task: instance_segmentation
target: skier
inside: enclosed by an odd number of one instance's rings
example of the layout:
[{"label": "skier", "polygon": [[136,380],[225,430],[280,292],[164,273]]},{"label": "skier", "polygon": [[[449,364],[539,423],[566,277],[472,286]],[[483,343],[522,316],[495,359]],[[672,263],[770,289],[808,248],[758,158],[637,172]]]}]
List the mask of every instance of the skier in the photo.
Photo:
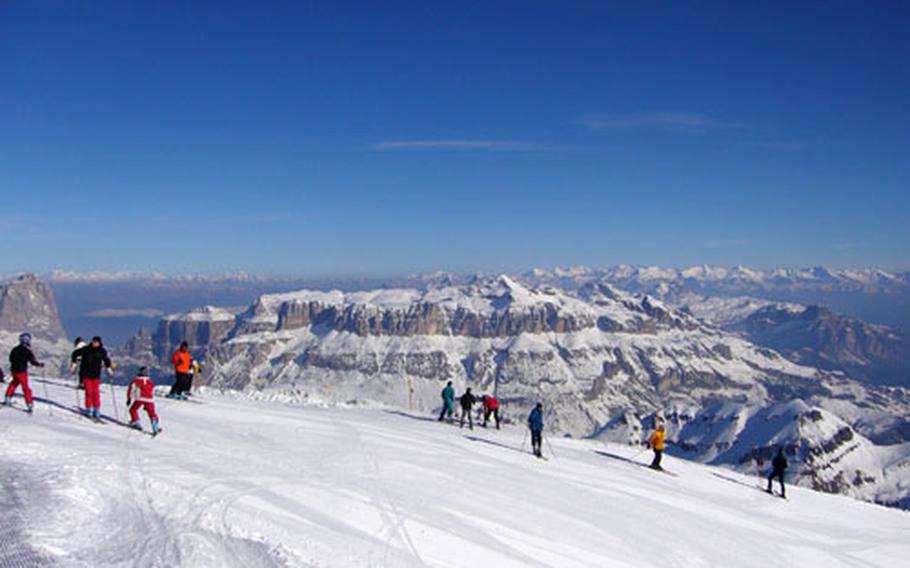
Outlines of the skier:
[{"label": "skier", "polygon": [[452,381],[448,381],[447,385],[441,392],[441,396],[443,400],[443,406],[438,421],[442,422],[447,415],[450,421],[454,413],[454,408],[455,390]]},{"label": "skier", "polygon": [[473,418],[471,415],[472,407],[477,401],[476,397],[471,393],[471,388],[467,388],[464,394],[459,399],[462,413],[460,423],[460,427],[463,428],[465,419],[467,417],[470,429],[473,430]]},{"label": "skier", "polygon": [[663,423],[659,423],[646,444],[649,447],[654,451],[654,459],[649,467],[659,471],[664,471],[660,464],[665,443],[665,428]]},{"label": "skier", "polygon": [[772,462],[773,469],[768,478],[768,482],[767,493],[772,494],[773,496],[772,485],[773,478],[777,478],[780,484],[781,490],[781,497],[785,497],[784,477],[786,469],[788,468],[788,462],[784,455],[784,451],[782,447],[778,447],[778,452]]},{"label": "skier", "polygon": [[[75,339],[74,344],[74,352],[84,347],[86,344],[82,337],[80,336]],[[78,382],[77,389],[82,390],[85,388],[81,377],[76,378]],[[71,364],[71,373],[76,373],[78,361]]]},{"label": "skier", "polygon": [[11,369],[12,379],[5,393],[5,404],[9,407],[12,403],[12,397],[17,387],[21,384],[28,412],[33,413],[33,398],[32,391],[29,385],[28,368],[30,364],[37,367],[44,367],[44,364],[38,361],[31,350],[31,341],[32,337],[30,333],[22,333],[19,337],[19,345],[13,348],[10,353],[9,358]]},{"label": "skier", "polygon": [[190,379],[187,390],[185,393],[187,396],[191,396],[194,388],[202,371],[202,367],[199,362],[194,359],[192,362]]},{"label": "skier", "polygon": [[542,448],[542,433],[544,425],[543,420],[543,407],[542,403],[538,403],[531,412],[528,418],[528,425],[531,433],[532,451],[535,456],[539,458],[543,457],[541,452]]},{"label": "skier", "polygon": [[483,427],[486,428],[491,414],[495,419],[497,431],[500,427],[499,401],[493,396],[485,395],[483,398],[484,418],[483,423]]},{"label": "skier", "polygon": [[143,366],[138,370],[137,375],[132,381],[127,392],[127,403],[129,410],[131,421],[129,426],[136,429],[141,430],[142,428],[139,418],[139,410],[144,408],[151,422],[152,435],[156,435],[160,431],[158,417],[156,413],[154,399],[154,384],[149,375],[148,368]]},{"label": "skier", "polygon": [[86,416],[100,421],[100,392],[102,365],[109,375],[113,375],[112,363],[104,346],[101,337],[95,335],[89,344],[73,352],[71,356],[71,362],[74,366],[78,361],[79,367],[79,374],[85,390],[85,412]]},{"label": "skier", "polygon": [[175,382],[170,391],[167,397],[184,400],[188,397],[186,394],[189,390],[192,378],[191,371],[193,360],[192,356],[189,351],[187,342],[183,341],[173,355],[171,360],[175,371]]}]

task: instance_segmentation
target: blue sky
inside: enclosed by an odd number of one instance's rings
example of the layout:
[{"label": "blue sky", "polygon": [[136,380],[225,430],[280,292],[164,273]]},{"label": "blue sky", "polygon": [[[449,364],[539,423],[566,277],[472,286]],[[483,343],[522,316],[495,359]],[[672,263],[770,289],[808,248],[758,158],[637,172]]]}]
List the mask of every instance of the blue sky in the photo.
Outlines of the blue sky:
[{"label": "blue sky", "polygon": [[377,275],[429,270],[517,270],[533,266],[638,264],[815,265],[909,269],[910,227],[910,5],[902,2],[745,3],[733,2],[492,2],[195,2],[1,2],[0,16],[0,187],[5,211],[0,218],[0,272],[62,268],[80,270],[236,271],[304,275]]}]

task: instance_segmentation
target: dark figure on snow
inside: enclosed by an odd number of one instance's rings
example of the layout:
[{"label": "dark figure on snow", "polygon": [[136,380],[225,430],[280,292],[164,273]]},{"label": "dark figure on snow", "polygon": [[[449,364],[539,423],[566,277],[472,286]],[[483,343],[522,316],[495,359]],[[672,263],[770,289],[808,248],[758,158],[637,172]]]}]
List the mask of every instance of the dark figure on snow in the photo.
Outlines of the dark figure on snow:
[{"label": "dark figure on snow", "polygon": [[472,393],[470,388],[467,388],[465,393],[460,397],[461,413],[460,427],[463,428],[466,416],[471,430],[473,430],[473,418],[471,414],[473,406],[477,401],[476,397]]},{"label": "dark figure on snow", "polygon": [[499,402],[494,396],[483,396],[483,408],[484,412],[483,419],[483,427],[486,428],[491,415],[495,418],[496,427],[499,431],[500,425]]},{"label": "dark figure on snow", "polygon": [[189,351],[187,342],[183,341],[175,352],[172,357],[172,362],[175,372],[175,382],[167,396],[169,398],[186,399],[190,390],[192,378],[191,371],[193,364],[193,358]]},{"label": "dark figure on snow", "polygon": [[[75,339],[74,344],[74,353],[87,345],[81,336],[80,336]],[[82,379],[82,377],[77,375],[77,389],[84,390],[84,385]],[[77,361],[72,363],[70,368],[72,373],[76,373],[79,361]]]},{"label": "dark figure on snow", "polygon": [[100,419],[100,391],[102,368],[103,366],[109,375],[113,375],[112,363],[104,346],[101,337],[95,336],[89,344],[73,352],[71,356],[71,364],[79,364],[79,376],[85,390],[85,414],[90,418]]},{"label": "dark figure on snow", "polygon": [[33,412],[33,396],[29,384],[28,366],[31,365],[38,367],[44,367],[44,364],[38,361],[31,350],[31,342],[32,336],[28,333],[24,333],[19,336],[19,345],[12,349],[9,356],[12,378],[10,384],[5,393],[5,405],[12,405],[12,397],[16,389],[21,385],[26,403],[28,412]]},{"label": "dark figure on snow", "polygon": [[656,470],[662,470],[661,463],[662,455],[665,443],[665,428],[663,423],[659,423],[656,429],[647,442],[647,446],[651,448],[654,452],[654,457],[650,467]]},{"label": "dark figure on snow", "polygon": [[454,415],[455,407],[455,390],[452,381],[449,381],[446,387],[441,392],[443,403],[442,409],[438,420],[441,422],[446,416],[451,421],[452,416]]},{"label": "dark figure on snow", "polygon": [[773,494],[772,487],[773,478],[777,478],[779,482],[781,490],[781,497],[785,497],[785,491],[784,480],[785,472],[788,466],[787,458],[785,458],[783,448],[779,448],[777,454],[772,462],[773,469],[768,478],[768,484],[767,491],[769,494]]},{"label": "dark figure on snow", "polygon": [[538,403],[531,412],[528,418],[528,424],[531,435],[532,450],[533,454],[539,458],[542,458],[542,434],[544,425],[543,420],[543,407],[542,403]]}]

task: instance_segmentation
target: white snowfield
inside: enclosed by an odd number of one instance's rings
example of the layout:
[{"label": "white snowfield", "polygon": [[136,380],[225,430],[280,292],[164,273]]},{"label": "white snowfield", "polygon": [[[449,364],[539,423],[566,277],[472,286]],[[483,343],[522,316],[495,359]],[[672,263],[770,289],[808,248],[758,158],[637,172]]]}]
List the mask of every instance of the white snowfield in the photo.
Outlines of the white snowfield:
[{"label": "white snowfield", "polygon": [[[760,479],[665,456],[665,465],[676,477],[645,469],[651,454],[635,448],[586,440],[553,439],[543,447],[550,461],[537,460],[523,450],[524,427],[462,430],[434,419],[378,408],[326,408],[245,398],[240,394],[203,393],[198,403],[158,400],[164,432],[155,439],[112,423],[97,425],[72,413],[76,392],[57,380],[33,379],[35,394],[58,404],[38,403],[34,416],[13,408],[0,408],[0,566],[113,566],[210,567],[311,566],[338,567],[423,566],[645,567],[752,566],[897,566],[910,557],[910,515],[904,512],[790,486],[787,501],[759,491]],[[113,397],[125,415],[124,390],[103,386],[102,412],[114,417]]]}]

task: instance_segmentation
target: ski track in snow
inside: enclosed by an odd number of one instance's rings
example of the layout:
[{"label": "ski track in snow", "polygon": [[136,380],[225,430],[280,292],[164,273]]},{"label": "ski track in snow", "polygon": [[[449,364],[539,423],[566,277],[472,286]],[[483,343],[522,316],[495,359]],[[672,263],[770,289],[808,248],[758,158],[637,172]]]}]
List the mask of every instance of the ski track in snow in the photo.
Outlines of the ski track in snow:
[{"label": "ski track in snow", "polygon": [[[789,502],[760,492],[763,480],[664,456],[676,478],[644,469],[651,455],[630,447],[556,438],[543,446],[552,459],[540,462],[523,449],[523,428],[470,430],[395,411],[306,407],[210,395],[202,405],[157,400],[164,432],[155,439],[111,422],[100,426],[80,417],[72,410],[73,389],[56,380],[46,380],[47,394],[61,406],[39,402],[34,415],[0,408],[0,507],[0,568],[28,566],[355,566],[531,566],[535,567],[672,566],[891,566],[907,557],[908,513],[788,486]],[[105,388],[102,412],[113,416],[110,390]]]}]

